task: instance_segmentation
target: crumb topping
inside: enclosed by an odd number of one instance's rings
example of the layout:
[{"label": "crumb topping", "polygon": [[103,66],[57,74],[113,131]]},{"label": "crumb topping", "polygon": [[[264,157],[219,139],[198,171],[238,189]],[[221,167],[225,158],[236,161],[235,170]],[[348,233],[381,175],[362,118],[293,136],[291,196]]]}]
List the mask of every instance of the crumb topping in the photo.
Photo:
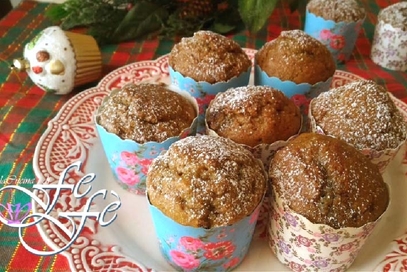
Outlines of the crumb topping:
[{"label": "crumb topping", "polygon": [[264,171],[260,164],[247,149],[225,138],[203,135],[188,137],[176,142],[170,146],[169,150],[155,159],[150,167],[147,178],[147,192],[151,203],[168,216],[181,224],[190,226],[207,228],[230,225],[251,214],[261,201],[266,188],[266,179]]}]

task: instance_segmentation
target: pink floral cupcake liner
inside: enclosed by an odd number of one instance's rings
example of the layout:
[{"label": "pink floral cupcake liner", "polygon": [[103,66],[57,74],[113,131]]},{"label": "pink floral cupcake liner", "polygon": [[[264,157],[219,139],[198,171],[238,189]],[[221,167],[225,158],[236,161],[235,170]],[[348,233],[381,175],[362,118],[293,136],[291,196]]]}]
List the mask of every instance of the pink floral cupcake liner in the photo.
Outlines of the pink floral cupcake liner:
[{"label": "pink floral cupcake liner", "polygon": [[374,63],[390,70],[407,71],[407,31],[400,28],[396,28],[389,24],[388,24],[381,20],[380,19],[376,26],[371,50],[371,58]]},{"label": "pink floral cupcake liner", "polygon": [[359,251],[369,236],[380,219],[358,228],[347,228],[335,229],[327,225],[321,224],[314,224],[304,217],[294,212],[287,207],[279,196],[273,191],[271,216],[268,227],[269,237],[269,244],[273,252],[280,262],[284,264],[294,271],[343,271],[349,268],[354,261]]}]

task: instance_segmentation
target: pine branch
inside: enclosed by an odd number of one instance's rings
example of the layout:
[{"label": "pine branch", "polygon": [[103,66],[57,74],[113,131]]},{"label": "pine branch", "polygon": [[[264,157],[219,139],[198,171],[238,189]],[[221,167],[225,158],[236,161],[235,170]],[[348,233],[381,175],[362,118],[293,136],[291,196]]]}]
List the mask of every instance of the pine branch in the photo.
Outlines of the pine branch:
[{"label": "pine branch", "polygon": [[[130,40],[138,39],[157,34],[161,37],[190,36],[195,32],[202,29],[208,29],[223,34],[245,27],[252,32],[256,32],[264,26],[274,9],[278,1],[286,1],[293,10],[302,8],[305,1],[297,0],[212,0],[217,7],[215,11],[198,18],[193,16],[188,18],[181,16],[181,10],[185,11],[185,4],[193,0],[97,0],[68,0],[61,4],[52,6],[46,14],[54,23],[58,23],[65,31],[77,27],[87,27],[89,32],[100,44],[109,43],[115,43]],[[225,7],[220,8],[221,4]]]}]

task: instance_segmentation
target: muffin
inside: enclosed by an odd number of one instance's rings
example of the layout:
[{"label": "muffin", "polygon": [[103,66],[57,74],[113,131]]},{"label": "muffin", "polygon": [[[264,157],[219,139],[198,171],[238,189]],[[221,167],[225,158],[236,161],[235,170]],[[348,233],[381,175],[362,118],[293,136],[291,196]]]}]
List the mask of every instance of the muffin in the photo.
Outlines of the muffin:
[{"label": "muffin", "polygon": [[336,66],[333,58],[331,54],[325,46],[317,40],[301,30],[292,30],[288,31],[282,31],[280,35],[275,39],[266,43],[255,55],[255,85],[266,85],[281,90],[286,96],[291,97],[296,94],[305,95],[310,98],[316,96],[321,92],[328,90],[335,72]]},{"label": "muffin", "polygon": [[174,45],[169,55],[169,64],[172,69],[182,74],[183,76],[191,78],[198,82],[203,81],[212,84],[220,82],[226,82],[235,77],[237,77],[243,73],[248,71],[252,64],[250,60],[238,43],[222,35],[209,31],[198,31],[191,37],[182,38],[181,42]]},{"label": "muffin", "polygon": [[45,29],[39,33],[29,42],[24,46],[24,58],[14,60],[13,64],[15,68],[21,71],[26,71],[33,82],[46,92],[62,95],[71,92],[74,87],[98,80],[101,76],[102,72],[102,62],[101,53],[96,41],[92,36],[72,32],[64,31],[59,26],[53,26]]},{"label": "muffin", "polygon": [[370,157],[374,163],[378,165],[382,172],[401,146],[406,141],[407,135],[407,125],[401,113],[396,106],[385,88],[370,80],[361,80],[346,84],[340,87],[332,89],[316,98],[311,101],[310,108],[311,130],[341,139],[354,146],[354,147]]},{"label": "muffin", "polygon": [[169,71],[172,84],[190,93],[192,96],[197,98],[200,109],[198,131],[204,131],[204,113],[209,103],[216,94],[229,88],[248,85],[252,64],[249,58],[237,42],[219,34],[209,31],[198,31],[191,37],[182,38],[180,42],[174,45],[169,55]]},{"label": "muffin", "polygon": [[318,269],[341,271],[345,270],[351,265],[360,249],[389,204],[389,191],[377,167],[354,147],[339,139],[315,133],[303,133],[291,141],[284,147],[277,151],[270,165],[269,175],[273,193],[273,209],[269,227],[270,245],[280,261],[290,267],[301,267],[313,270]]},{"label": "muffin", "polygon": [[99,124],[105,128],[108,132],[113,133],[123,139],[129,139],[142,144],[150,141],[161,142],[171,137],[180,135],[182,131],[190,126],[197,113],[192,103],[185,97],[169,89],[164,85],[145,83],[140,84],[131,84],[127,85],[119,91],[111,94],[103,104],[99,112],[98,117]]},{"label": "muffin", "polygon": [[213,130],[220,136],[228,138],[237,143],[253,147],[260,144],[271,144],[280,140],[286,140],[300,131],[301,125],[301,115],[297,106],[280,91],[267,86],[251,86],[232,88],[222,93],[219,93],[211,102],[206,113],[206,120],[209,129]]},{"label": "muffin", "polygon": [[402,1],[402,2],[393,4],[380,11],[377,18],[378,22],[375,28],[371,51],[371,57],[374,63],[391,70],[403,71],[407,71],[407,50],[404,45],[407,43],[407,2]]},{"label": "muffin", "polygon": [[326,20],[330,20],[338,23],[341,22],[355,22],[364,19],[366,13],[363,7],[360,6],[357,1],[353,0],[310,0],[307,5],[307,10],[316,16],[322,17]]},{"label": "muffin", "polygon": [[197,103],[188,93],[173,90],[163,84],[141,83],[143,84],[128,84],[121,89],[112,91],[103,101],[96,114],[96,125],[105,152],[116,180],[126,189],[138,193],[144,194],[146,174],[150,163],[161,151],[167,149],[169,145],[183,137],[194,134],[196,129]]},{"label": "muffin", "polygon": [[[169,149],[154,160],[149,170],[147,180],[147,194],[150,204],[150,209],[162,253],[172,266],[178,269],[190,270],[195,271],[199,270],[220,271],[237,266],[245,256],[252,237],[259,210],[266,188],[266,175],[261,165],[248,150],[228,139],[203,135],[187,137],[173,144]],[[180,256],[193,259],[186,268],[185,262],[178,261]]]},{"label": "muffin", "polygon": [[364,8],[359,5],[356,0],[312,0],[307,4],[306,11],[306,15],[304,29],[305,32],[322,42],[329,50],[333,55],[335,60],[339,63],[344,63],[350,58],[360,31],[363,22],[366,15]]}]

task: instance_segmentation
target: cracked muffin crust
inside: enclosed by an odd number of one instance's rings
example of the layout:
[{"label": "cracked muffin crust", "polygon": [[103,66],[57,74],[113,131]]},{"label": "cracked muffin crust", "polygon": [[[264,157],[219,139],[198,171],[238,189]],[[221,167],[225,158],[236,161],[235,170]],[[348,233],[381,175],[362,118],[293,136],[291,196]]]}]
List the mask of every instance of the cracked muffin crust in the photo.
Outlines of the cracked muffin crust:
[{"label": "cracked muffin crust", "polygon": [[337,229],[347,227],[361,227],[367,223],[376,221],[386,210],[389,202],[389,192],[377,167],[366,157],[355,148],[336,138],[313,133],[304,133],[295,138],[284,147],[277,151],[270,165],[269,174],[271,184],[283,201],[295,212],[302,215],[315,224],[325,224]]}]

